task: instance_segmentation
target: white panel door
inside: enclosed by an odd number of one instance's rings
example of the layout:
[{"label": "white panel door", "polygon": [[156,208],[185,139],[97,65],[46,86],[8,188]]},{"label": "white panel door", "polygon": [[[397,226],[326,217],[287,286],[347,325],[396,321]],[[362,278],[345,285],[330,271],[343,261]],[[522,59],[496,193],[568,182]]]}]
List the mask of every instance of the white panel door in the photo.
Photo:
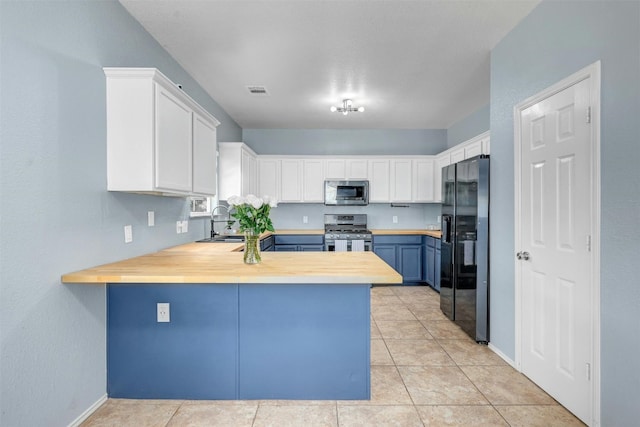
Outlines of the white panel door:
[{"label": "white panel door", "polygon": [[392,159],[390,162],[390,177],[391,189],[390,194],[391,202],[412,202],[412,181],[413,177],[412,170],[412,159]]},{"label": "white panel door", "polygon": [[592,266],[591,241],[592,147],[591,130],[586,118],[589,105],[589,78],[568,88],[528,108],[521,113],[520,213],[521,221],[518,269],[521,288],[521,371],[581,419],[589,423],[591,415],[591,395],[590,372],[592,364]]},{"label": "white panel door", "polygon": [[281,202],[302,202],[302,160],[294,159],[283,159],[281,162]]},{"label": "white panel door", "polygon": [[361,159],[346,159],[346,178],[350,180],[364,180],[368,179],[368,165],[367,160]]},{"label": "white panel door", "polygon": [[326,159],[326,171],[325,175],[326,179],[339,180],[345,180],[347,176],[346,175],[346,161],[343,159]]},{"label": "white panel door", "polygon": [[267,195],[271,197],[275,197],[279,201],[281,197],[280,192],[280,160],[274,159],[266,159],[260,158],[258,161],[258,192],[260,197]]},{"label": "white panel door", "polygon": [[192,110],[169,92],[157,84],[156,89],[156,105],[155,174],[156,188],[172,190],[180,190],[188,192],[192,191]]},{"label": "white panel door", "polygon": [[213,196],[216,192],[216,127],[206,121],[199,115],[195,113],[193,115],[193,192],[200,195]]},{"label": "white panel door", "polygon": [[434,202],[434,159],[415,159],[413,162],[413,196],[413,202]]},{"label": "white panel door", "polygon": [[303,162],[303,202],[320,203],[324,202],[324,161],[320,159],[305,159]]},{"label": "white panel door", "polygon": [[390,201],[390,160],[376,159],[374,160],[369,160],[368,165],[369,187],[369,203],[381,203]]}]

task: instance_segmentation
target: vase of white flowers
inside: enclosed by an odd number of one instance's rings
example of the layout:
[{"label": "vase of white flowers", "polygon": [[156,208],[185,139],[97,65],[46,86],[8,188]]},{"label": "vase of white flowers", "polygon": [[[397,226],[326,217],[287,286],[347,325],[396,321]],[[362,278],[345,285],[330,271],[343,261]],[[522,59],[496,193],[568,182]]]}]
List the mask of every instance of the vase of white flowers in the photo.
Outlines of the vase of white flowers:
[{"label": "vase of white flowers", "polygon": [[231,216],[237,219],[239,224],[239,230],[245,234],[244,262],[248,264],[256,264],[261,262],[259,245],[260,235],[266,231],[274,231],[271,219],[269,218],[269,214],[272,207],[277,207],[277,202],[274,197],[264,196],[260,198],[250,194],[245,197],[231,196],[226,200],[232,210]]}]

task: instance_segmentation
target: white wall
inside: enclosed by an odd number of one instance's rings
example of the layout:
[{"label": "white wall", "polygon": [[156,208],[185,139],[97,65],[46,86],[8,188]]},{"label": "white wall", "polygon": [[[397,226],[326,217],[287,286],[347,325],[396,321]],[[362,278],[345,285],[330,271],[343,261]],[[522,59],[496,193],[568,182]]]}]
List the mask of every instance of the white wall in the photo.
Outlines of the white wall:
[{"label": "white wall", "polygon": [[[0,426],[66,426],[106,393],[105,286],[67,285],[60,283],[60,276],[65,273],[153,251],[204,237],[203,221],[191,221],[190,233],[176,235],[174,221],[188,218],[188,207],[185,199],[110,193],[106,192],[106,111],[104,66],[130,66],[157,67],[170,78],[183,84],[184,90],[220,120],[219,137],[232,140],[241,138],[241,130],[230,118],[116,1],[4,1],[0,2],[1,101],[0,118]],[[124,244],[123,229],[124,224],[133,224],[134,243]],[[153,229],[146,226],[147,209],[156,212],[156,225]]]}]

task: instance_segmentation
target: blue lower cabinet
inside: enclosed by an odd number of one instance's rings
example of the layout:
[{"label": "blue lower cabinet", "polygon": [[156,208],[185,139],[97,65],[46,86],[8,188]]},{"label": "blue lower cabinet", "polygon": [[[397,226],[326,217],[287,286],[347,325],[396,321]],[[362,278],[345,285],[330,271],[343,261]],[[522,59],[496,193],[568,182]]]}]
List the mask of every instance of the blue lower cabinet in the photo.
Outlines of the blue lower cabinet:
[{"label": "blue lower cabinet", "polygon": [[373,251],[399,273],[403,276],[403,283],[407,283],[412,284],[424,282],[423,265],[424,261],[422,236],[416,235],[373,235]]},{"label": "blue lower cabinet", "polygon": [[[107,291],[107,389],[109,397],[141,399],[237,399],[236,378],[237,372],[236,363],[238,339],[238,285],[176,284],[108,284]],[[157,323],[157,303],[170,303],[170,323]]]},{"label": "blue lower cabinet", "polygon": [[275,247],[275,251],[324,251],[324,235],[306,235],[276,235],[274,241]]},{"label": "blue lower cabinet", "polygon": [[263,251],[274,251],[274,236],[268,236],[260,241],[260,250]]},{"label": "blue lower cabinet", "polygon": [[373,251],[383,260],[395,270],[398,271],[397,256],[397,249],[396,245],[380,244],[373,244]]},{"label": "blue lower cabinet", "polygon": [[435,238],[426,235],[425,240],[425,259],[424,263],[425,277],[425,282],[431,286],[435,286],[435,254],[436,250],[435,245]]},{"label": "blue lower cabinet", "polygon": [[440,239],[436,239],[435,256],[435,268],[434,287],[439,293],[440,289],[440,283],[441,261],[441,243]]},{"label": "blue lower cabinet", "polygon": [[399,264],[401,273],[403,277],[403,282],[419,282],[423,281],[423,245],[398,245]]}]

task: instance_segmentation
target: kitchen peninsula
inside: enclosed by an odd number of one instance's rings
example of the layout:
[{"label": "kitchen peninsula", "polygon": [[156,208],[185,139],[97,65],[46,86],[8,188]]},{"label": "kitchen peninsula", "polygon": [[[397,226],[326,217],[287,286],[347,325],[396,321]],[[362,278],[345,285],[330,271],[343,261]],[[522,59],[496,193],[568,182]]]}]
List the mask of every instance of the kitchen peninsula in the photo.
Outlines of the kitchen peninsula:
[{"label": "kitchen peninsula", "polygon": [[[378,283],[402,283],[402,277],[372,252],[337,253],[319,252],[263,252],[261,265],[245,265],[242,260],[241,243],[190,243],[150,254],[65,275],[61,278],[63,283],[107,284],[107,392],[110,397],[161,399],[370,399],[370,285]],[[157,303],[170,303],[170,322],[157,322]]]}]

